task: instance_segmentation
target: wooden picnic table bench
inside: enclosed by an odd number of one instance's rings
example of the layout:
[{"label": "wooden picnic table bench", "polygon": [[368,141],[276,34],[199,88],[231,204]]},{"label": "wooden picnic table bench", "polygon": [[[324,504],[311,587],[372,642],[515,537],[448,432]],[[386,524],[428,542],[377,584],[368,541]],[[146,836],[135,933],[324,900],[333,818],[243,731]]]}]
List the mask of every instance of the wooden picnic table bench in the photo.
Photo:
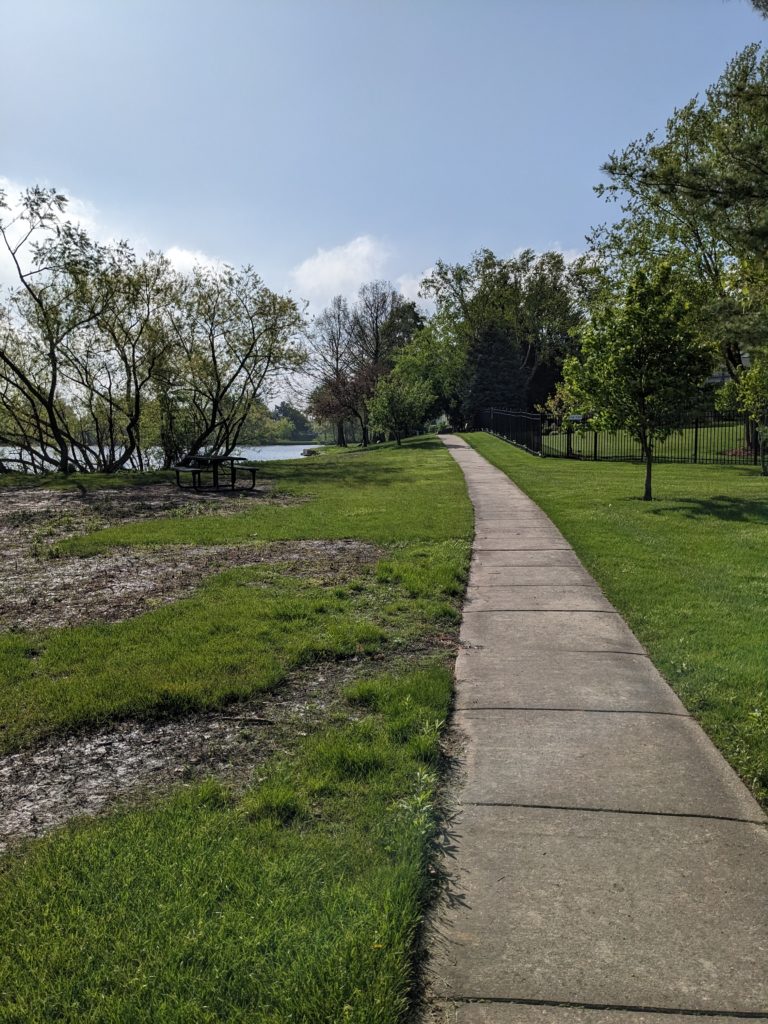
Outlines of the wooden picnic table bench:
[{"label": "wooden picnic table bench", "polygon": [[238,472],[245,472],[250,474],[251,483],[250,490],[254,489],[256,484],[256,474],[259,467],[251,465],[238,465],[247,461],[245,458],[233,456],[210,456],[196,455],[190,457],[178,464],[171,467],[176,475],[176,483],[179,488],[184,489],[189,486],[181,483],[181,474],[190,473],[192,478],[191,488],[197,490],[201,489],[201,476],[203,472],[212,472],[212,487],[216,490],[220,489],[219,470],[229,464],[229,479],[228,486],[235,490]]}]

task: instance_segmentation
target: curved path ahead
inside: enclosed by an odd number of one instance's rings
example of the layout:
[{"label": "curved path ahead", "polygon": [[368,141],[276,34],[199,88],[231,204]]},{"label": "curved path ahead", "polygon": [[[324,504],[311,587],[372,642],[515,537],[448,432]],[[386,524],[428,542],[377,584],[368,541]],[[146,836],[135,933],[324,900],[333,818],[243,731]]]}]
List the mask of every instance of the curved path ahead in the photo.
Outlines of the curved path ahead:
[{"label": "curved path ahead", "polygon": [[768,1019],[768,821],[758,805],[652,665],[641,645],[580,563],[571,547],[542,511],[504,475],[456,436],[444,440],[465,474],[476,515],[476,535],[457,666],[456,724],[467,737],[465,776],[460,789],[450,896],[442,906],[432,935],[430,969],[434,1005],[456,1024],[638,1024],[682,1024],[704,1014],[704,1020]]}]

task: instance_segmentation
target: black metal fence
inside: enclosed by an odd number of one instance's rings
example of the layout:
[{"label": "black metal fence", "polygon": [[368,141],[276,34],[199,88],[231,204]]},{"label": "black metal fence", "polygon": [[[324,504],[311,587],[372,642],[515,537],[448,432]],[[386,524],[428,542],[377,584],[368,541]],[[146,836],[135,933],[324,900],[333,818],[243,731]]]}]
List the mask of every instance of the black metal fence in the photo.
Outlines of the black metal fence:
[{"label": "black metal fence", "polygon": [[[624,430],[609,431],[592,429],[588,422],[556,421],[539,414],[491,408],[481,410],[476,421],[477,428],[494,434],[532,453],[540,456],[598,461],[642,461],[641,445]],[[665,462],[751,465],[759,463],[760,442],[753,423],[747,417],[731,416],[710,412],[684,422],[663,442],[656,443],[654,461]]]}]

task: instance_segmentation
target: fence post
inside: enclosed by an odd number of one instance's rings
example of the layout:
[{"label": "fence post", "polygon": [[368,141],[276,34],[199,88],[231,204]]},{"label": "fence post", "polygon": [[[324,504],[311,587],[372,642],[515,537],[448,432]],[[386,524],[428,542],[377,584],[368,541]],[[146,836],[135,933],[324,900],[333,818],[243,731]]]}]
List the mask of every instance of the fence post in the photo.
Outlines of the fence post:
[{"label": "fence post", "polygon": [[760,452],[761,441],[760,436],[756,422],[752,422],[752,435],[753,441],[752,445],[753,451],[753,465],[758,465],[758,456]]},{"label": "fence post", "polygon": [[599,435],[597,430],[594,430],[594,461],[598,461],[598,439]]},{"label": "fence post", "polygon": [[697,417],[694,422],[694,436],[693,459],[693,463],[697,463],[698,459],[698,434],[699,422]]}]

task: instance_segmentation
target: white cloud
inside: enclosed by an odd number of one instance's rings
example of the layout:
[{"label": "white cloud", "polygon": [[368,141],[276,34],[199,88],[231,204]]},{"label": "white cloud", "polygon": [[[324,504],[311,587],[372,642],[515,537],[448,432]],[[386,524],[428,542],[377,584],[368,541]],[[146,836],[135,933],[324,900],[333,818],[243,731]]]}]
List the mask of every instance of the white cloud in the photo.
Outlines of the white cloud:
[{"label": "white cloud", "polygon": [[222,261],[210,256],[200,250],[192,250],[176,246],[172,246],[165,250],[165,254],[175,269],[180,272],[185,273],[189,272],[197,266],[216,269],[224,266]]},{"label": "white cloud", "polygon": [[418,275],[412,275],[404,274],[399,276],[394,283],[398,290],[406,299],[414,301],[424,301],[419,298],[419,290],[421,281],[431,273],[433,269],[431,266]]},{"label": "white cloud", "polygon": [[291,279],[301,298],[307,299],[318,309],[325,305],[337,294],[353,299],[362,283],[384,277],[391,253],[384,243],[370,235],[361,235],[344,244],[328,249],[319,248],[314,256],[307,258],[290,272]]},{"label": "white cloud", "polygon": [[[152,248],[145,240],[132,237],[131,233],[120,230],[106,223],[99,210],[93,203],[72,194],[65,190],[59,190],[68,196],[63,218],[81,227],[92,238],[103,243],[113,243],[126,237],[140,256]],[[172,265],[181,272],[188,272],[197,265],[215,268],[221,267],[224,262],[199,250],[188,249],[180,246],[171,246],[165,252]],[[19,183],[0,175],[0,189],[6,193],[6,200],[10,209],[6,211],[4,219],[12,219],[17,209],[23,188]],[[4,246],[0,246],[0,286],[15,286],[19,283],[15,270]]]},{"label": "white cloud", "polygon": [[562,248],[559,244],[552,247],[557,251],[561,252],[566,263],[567,264],[572,263],[584,255],[584,251],[579,249],[571,248]]}]

